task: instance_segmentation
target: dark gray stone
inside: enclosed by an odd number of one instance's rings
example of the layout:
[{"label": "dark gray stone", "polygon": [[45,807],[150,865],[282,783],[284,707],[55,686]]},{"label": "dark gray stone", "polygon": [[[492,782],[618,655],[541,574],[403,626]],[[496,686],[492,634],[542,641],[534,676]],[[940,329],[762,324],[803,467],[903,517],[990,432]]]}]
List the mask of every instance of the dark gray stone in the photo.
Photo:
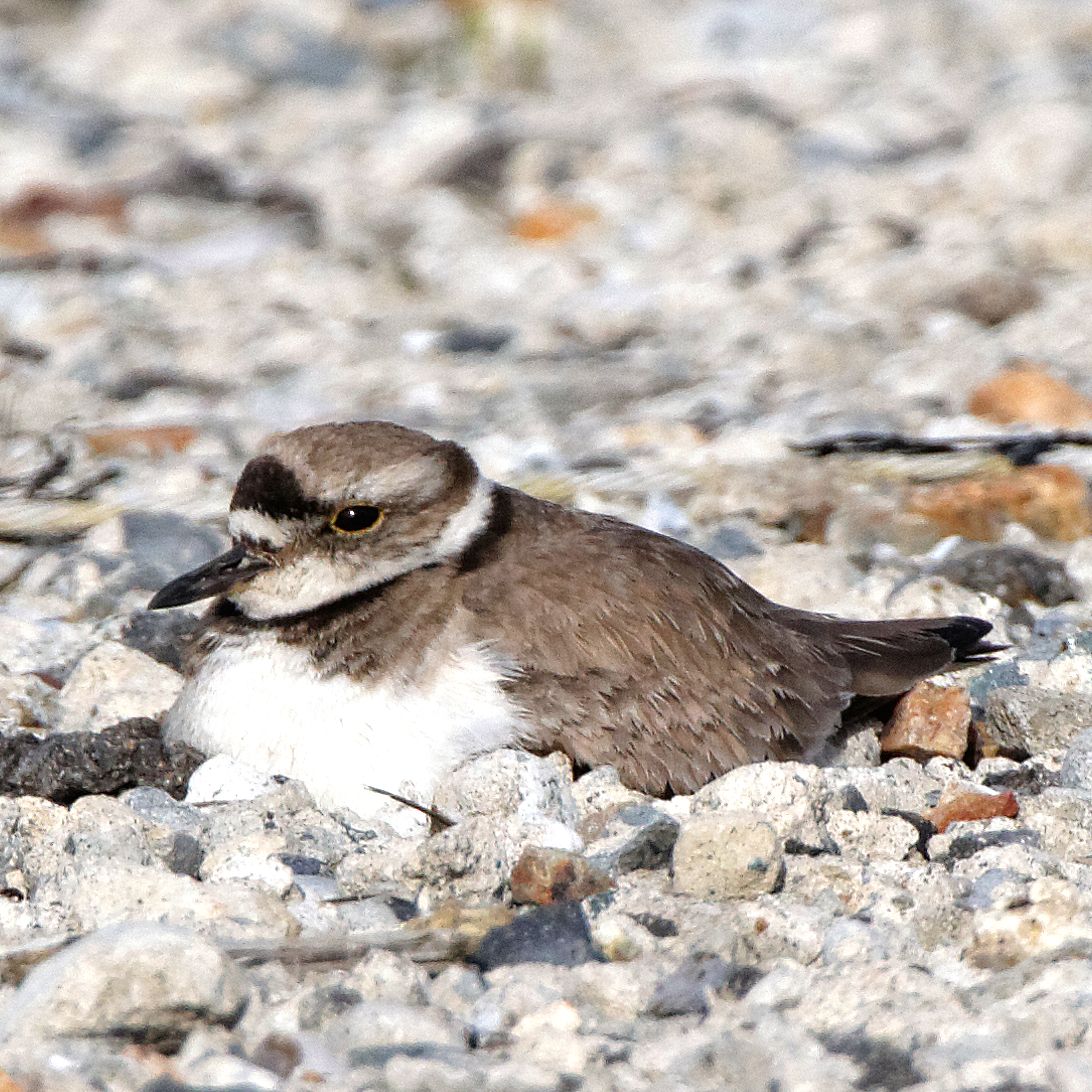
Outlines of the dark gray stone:
[{"label": "dark gray stone", "polygon": [[345,87],[356,75],[364,59],[358,50],[334,37],[324,35],[293,19],[278,17],[265,10],[262,14],[248,13],[240,15],[224,26],[215,39],[215,44],[232,62],[255,78],[271,83],[297,83],[323,88]]},{"label": "dark gray stone", "polygon": [[719,526],[703,548],[713,556],[722,560],[732,560],[744,557],[760,555],[763,551],[756,541],[747,525],[741,522],[726,522]]},{"label": "dark gray stone", "polygon": [[602,822],[595,837],[587,842],[585,854],[590,863],[597,867],[616,874],[642,869],[661,867],[668,862],[680,829],[678,821],[652,805],[639,803],[624,806]]},{"label": "dark gray stone", "polygon": [[506,347],[515,335],[515,329],[505,326],[479,326],[459,323],[446,330],[440,341],[440,349],[453,354],[474,353],[496,353]]},{"label": "dark gray stone", "polygon": [[206,625],[198,615],[181,610],[167,611],[138,611],[131,616],[121,634],[121,642],[178,671],[183,669],[188,651]]},{"label": "dark gray stone", "polygon": [[1038,849],[1041,845],[1041,837],[1037,832],[1027,829],[1010,830],[978,831],[958,835],[951,840],[945,856],[949,860],[960,860],[968,858],[985,849],[1013,845],[1020,845]]},{"label": "dark gray stone", "polygon": [[535,908],[522,914],[510,923],[490,930],[469,960],[485,972],[504,965],[523,963],[545,963],[563,966],[574,966],[593,961],[603,961],[604,957],[594,942],[582,907],[576,903],[559,903]]},{"label": "dark gray stone", "polygon": [[650,1015],[661,1017],[708,1013],[713,995],[729,993],[742,999],[762,976],[762,972],[753,966],[727,962],[714,954],[700,954],[689,958],[657,985],[647,1010]]},{"label": "dark gray stone", "polygon": [[0,795],[36,795],[60,804],[69,804],[82,796],[96,794],[110,795],[137,785],[158,785],[174,796],[183,796],[190,776],[204,758],[187,745],[163,742],[156,722],[147,718],[133,718],[94,732],[62,732],[40,739],[28,734],[0,736]]},{"label": "dark gray stone", "polygon": [[217,532],[171,512],[138,511],[125,512],[121,517],[124,546],[131,560],[141,566],[146,566],[161,571],[166,579],[171,579],[203,564],[219,553],[224,547],[224,539]]}]

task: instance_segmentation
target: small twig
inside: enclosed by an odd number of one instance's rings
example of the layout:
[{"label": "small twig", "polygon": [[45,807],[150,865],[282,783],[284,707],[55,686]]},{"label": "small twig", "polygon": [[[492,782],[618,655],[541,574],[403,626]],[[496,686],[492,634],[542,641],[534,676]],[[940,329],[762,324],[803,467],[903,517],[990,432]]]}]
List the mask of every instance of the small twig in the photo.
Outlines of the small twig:
[{"label": "small twig", "polygon": [[947,454],[978,451],[997,454],[1009,459],[1015,466],[1033,465],[1042,455],[1062,446],[1092,447],[1092,431],[1053,430],[1048,432],[985,436],[962,436],[932,439],[913,437],[894,432],[850,432],[807,442],[795,442],[787,445],[793,450],[819,458],[835,454],[861,454],[898,453],[911,455],[934,454]]},{"label": "small twig", "polygon": [[38,491],[64,473],[68,467],[70,460],[67,452],[53,449],[50,460],[32,474],[26,484],[24,490],[24,496],[31,499]]},{"label": "small twig", "polygon": [[108,255],[90,251],[51,251],[36,254],[8,256],[0,259],[0,272],[6,273],[49,272],[60,270],[69,270],[91,274],[121,272],[139,265],[141,260],[135,255]]},{"label": "small twig", "polygon": [[457,820],[451,818],[431,807],[405,797],[392,791],[373,786],[365,785],[365,789],[387,797],[403,805],[418,811],[427,816],[433,825],[433,834],[438,830],[443,830],[454,826]]},{"label": "small twig", "polygon": [[[398,803],[418,811],[425,815],[429,818],[432,825],[431,833],[450,828],[458,821],[431,807],[412,800],[392,791],[364,784],[364,789],[389,798]],[[193,806],[200,807],[208,807],[238,803],[237,799],[216,799],[205,801],[196,801]]]}]

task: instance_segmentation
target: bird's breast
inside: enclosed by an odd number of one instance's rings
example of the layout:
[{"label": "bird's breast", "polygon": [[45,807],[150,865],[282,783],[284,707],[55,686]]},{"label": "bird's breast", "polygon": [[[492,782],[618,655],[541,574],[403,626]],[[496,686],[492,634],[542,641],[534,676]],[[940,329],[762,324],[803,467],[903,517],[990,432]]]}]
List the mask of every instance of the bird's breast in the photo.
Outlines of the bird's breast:
[{"label": "bird's breast", "polygon": [[321,675],[303,648],[287,644],[268,634],[226,640],[211,651],[184,688],[166,723],[167,736],[190,744],[207,755],[227,754],[268,774],[279,774],[302,780],[320,805],[349,808],[366,817],[386,800],[367,789],[372,785],[428,804],[439,779],[471,755],[517,742],[521,717],[502,687],[510,672],[501,660],[480,644],[434,650],[426,671],[416,673],[412,681],[404,676],[358,680],[343,674]]}]

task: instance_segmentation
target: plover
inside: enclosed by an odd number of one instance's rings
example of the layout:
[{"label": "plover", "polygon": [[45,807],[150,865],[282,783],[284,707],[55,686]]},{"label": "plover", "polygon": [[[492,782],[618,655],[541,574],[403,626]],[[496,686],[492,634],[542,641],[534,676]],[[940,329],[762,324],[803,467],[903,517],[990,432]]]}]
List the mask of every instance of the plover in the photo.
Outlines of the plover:
[{"label": "plover", "polygon": [[609,517],[561,507],[486,479],[463,446],[386,422],[312,426],[274,437],[242,471],[230,505],[231,550],[164,587],[149,604],[153,610],[217,596],[179,701],[168,715],[165,732],[209,754],[224,753],[264,771],[301,779],[321,804],[373,812],[376,786],[428,804],[439,782],[466,758],[502,746],[566,753],[579,768],[613,764],[625,784],[653,795],[690,792],[733,767],[756,760],[804,757],[834,734],[861,701],[899,695],[924,677],[996,650],[982,641],[990,623],[970,617],[854,622],[775,604],[695,547]]}]

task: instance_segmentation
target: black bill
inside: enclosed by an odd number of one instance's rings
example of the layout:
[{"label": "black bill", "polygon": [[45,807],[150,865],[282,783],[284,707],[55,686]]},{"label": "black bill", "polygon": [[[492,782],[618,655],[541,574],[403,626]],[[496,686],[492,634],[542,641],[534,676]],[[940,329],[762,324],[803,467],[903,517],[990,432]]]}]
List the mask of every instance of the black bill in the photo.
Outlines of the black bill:
[{"label": "black bill", "polygon": [[248,551],[245,546],[236,546],[202,566],[173,580],[160,590],[149,602],[148,609],[153,610],[183,605],[220,594],[271,567],[271,561]]}]

